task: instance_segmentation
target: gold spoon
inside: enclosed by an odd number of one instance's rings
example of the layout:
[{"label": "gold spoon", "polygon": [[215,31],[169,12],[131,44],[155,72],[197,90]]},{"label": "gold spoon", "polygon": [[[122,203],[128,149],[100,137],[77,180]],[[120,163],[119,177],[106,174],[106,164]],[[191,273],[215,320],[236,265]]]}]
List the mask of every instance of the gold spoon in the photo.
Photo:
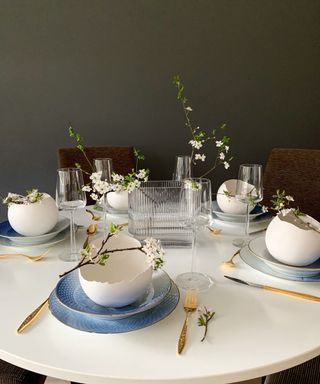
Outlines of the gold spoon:
[{"label": "gold spoon", "polygon": [[4,257],[19,256],[25,257],[29,260],[34,262],[37,261],[41,260],[44,256],[48,254],[49,250],[46,251],[40,255],[35,256],[31,256],[26,254],[20,253],[8,253],[0,254],[0,257]]},{"label": "gold spoon", "polygon": [[225,261],[223,264],[223,266],[228,267],[233,267],[235,266],[235,262],[234,264],[233,259],[240,253],[240,249],[238,249],[232,256],[230,259],[230,260]]},{"label": "gold spoon", "polygon": [[92,223],[92,224],[89,225],[86,231],[88,235],[94,235],[92,234],[96,233],[97,229],[97,225]]},{"label": "gold spoon", "polygon": [[101,216],[100,215],[96,215],[91,211],[88,209],[86,209],[86,212],[90,214],[92,218],[93,221],[99,221],[101,220]]},{"label": "gold spoon", "polygon": [[220,229],[216,228],[212,228],[208,226],[207,228],[209,229],[212,235],[218,235],[223,231]]}]

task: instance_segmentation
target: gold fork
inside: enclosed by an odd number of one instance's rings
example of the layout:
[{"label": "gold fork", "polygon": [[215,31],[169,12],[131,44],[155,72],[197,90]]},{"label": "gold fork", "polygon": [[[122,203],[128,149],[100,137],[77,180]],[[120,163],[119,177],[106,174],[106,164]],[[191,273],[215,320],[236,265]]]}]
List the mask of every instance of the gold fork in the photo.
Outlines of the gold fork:
[{"label": "gold fork", "polygon": [[232,260],[240,253],[240,249],[238,249],[232,256],[230,259],[231,260],[228,260],[224,262],[223,261],[223,266],[228,267],[234,267],[235,265],[234,261]]},{"label": "gold fork", "polygon": [[197,290],[195,289],[188,289],[186,293],[184,304],[184,309],[186,313],[186,317],[182,328],[178,343],[178,353],[181,354],[185,345],[188,326],[188,323],[190,315],[197,309]]},{"label": "gold fork", "polygon": [[20,253],[6,253],[0,254],[0,257],[4,257],[19,256],[25,257],[29,260],[34,262],[37,261],[41,260],[44,256],[48,254],[49,250],[48,250],[43,253],[39,255],[35,256],[31,256],[26,254]]}]

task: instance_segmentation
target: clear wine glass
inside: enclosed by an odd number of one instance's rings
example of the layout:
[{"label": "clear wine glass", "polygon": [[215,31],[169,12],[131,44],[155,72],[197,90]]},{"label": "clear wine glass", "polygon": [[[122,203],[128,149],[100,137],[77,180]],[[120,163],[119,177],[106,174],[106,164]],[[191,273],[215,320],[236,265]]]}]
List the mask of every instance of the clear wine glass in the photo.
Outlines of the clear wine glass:
[{"label": "clear wine glass", "polygon": [[[95,158],[93,162],[94,162],[94,166],[96,171],[98,172],[102,172],[101,176],[101,180],[103,181],[112,182],[113,162],[111,158]],[[108,205],[107,200],[107,196],[108,195],[104,194],[102,203],[103,213],[103,230],[106,237],[107,234],[107,211]]]},{"label": "clear wine glass", "polygon": [[[192,245],[191,268],[190,272],[183,273],[177,276],[176,281],[177,284],[180,288],[185,289],[193,288],[200,291],[207,290],[213,283],[213,279],[207,275],[199,272],[195,272],[195,260],[196,250],[197,230],[204,228],[210,221],[211,213],[211,182],[207,179],[196,179],[187,179],[182,182],[181,201],[181,207],[180,212],[182,225],[192,230]],[[208,199],[208,194],[210,194],[210,199]]]},{"label": "clear wine glass", "polygon": [[249,232],[250,218],[249,214],[255,205],[263,199],[263,192],[262,165],[258,164],[242,164],[239,168],[238,178],[236,187],[236,191],[235,195],[236,199],[246,204],[245,226],[244,233],[244,237],[239,239],[234,239],[233,244],[241,247],[247,244],[249,240]]},{"label": "clear wine glass", "polygon": [[187,155],[177,155],[175,161],[175,165],[173,175],[173,180],[181,181],[185,179],[190,178],[192,177],[191,162],[191,156]]},{"label": "clear wine glass", "polygon": [[75,238],[74,211],[80,208],[84,208],[86,204],[86,195],[82,188],[84,184],[82,170],[77,168],[62,168],[57,170],[58,174],[57,176],[56,195],[56,205],[62,210],[69,212],[70,220],[70,254],[63,254],[59,257],[65,261],[80,261],[80,254],[77,248]]}]

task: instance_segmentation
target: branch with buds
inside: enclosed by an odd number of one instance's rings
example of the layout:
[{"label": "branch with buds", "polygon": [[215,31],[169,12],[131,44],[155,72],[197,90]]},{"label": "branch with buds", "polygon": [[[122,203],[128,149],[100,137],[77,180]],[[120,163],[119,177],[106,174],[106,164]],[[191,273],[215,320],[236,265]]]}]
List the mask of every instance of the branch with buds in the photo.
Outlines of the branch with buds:
[{"label": "branch with buds", "polygon": [[148,238],[144,240],[144,244],[139,246],[123,248],[112,249],[108,249],[108,241],[113,237],[117,235],[122,229],[124,225],[119,225],[110,223],[109,228],[109,232],[105,239],[102,241],[101,246],[97,249],[94,245],[89,243],[89,235],[87,238],[80,253],[81,253],[81,259],[77,265],[73,268],[67,271],[59,276],[62,277],[77,269],[90,264],[97,264],[103,266],[105,266],[109,257],[111,253],[122,251],[131,251],[136,250],[140,251],[144,253],[148,256],[150,264],[151,264],[154,270],[162,267],[164,263],[163,258],[164,252],[162,247],[160,241],[153,238]]}]

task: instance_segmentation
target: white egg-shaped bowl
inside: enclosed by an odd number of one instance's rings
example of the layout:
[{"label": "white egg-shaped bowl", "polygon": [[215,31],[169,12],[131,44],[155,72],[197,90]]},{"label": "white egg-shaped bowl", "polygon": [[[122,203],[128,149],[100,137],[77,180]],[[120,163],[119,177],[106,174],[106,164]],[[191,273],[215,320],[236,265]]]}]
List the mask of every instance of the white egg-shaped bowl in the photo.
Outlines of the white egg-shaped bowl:
[{"label": "white egg-shaped bowl", "polygon": [[42,235],[49,232],[57,223],[58,219],[58,209],[55,200],[48,194],[44,192],[42,200],[33,203],[25,204],[10,204],[8,208],[8,220],[12,228],[18,233],[24,236],[35,236]]},{"label": "white egg-shaped bowl", "polygon": [[128,191],[123,191],[119,192],[109,192],[107,195],[107,201],[110,206],[114,209],[120,211],[127,211],[128,209]]},{"label": "white egg-shaped bowl", "polygon": [[[240,201],[235,198],[237,182],[237,179],[230,179],[222,183],[217,192],[217,203],[222,212],[233,214],[246,214],[247,205]],[[250,208],[250,213],[254,208],[254,206]],[[228,196],[225,192],[226,192],[232,196]]]},{"label": "white egg-shaped bowl", "polygon": [[[295,266],[304,266],[314,263],[320,256],[320,233],[312,229],[301,228],[301,225],[297,225],[293,218],[286,221],[277,216],[272,219],[272,220],[267,228],[265,240],[267,249],[272,256],[279,261],[285,264]],[[307,215],[299,217],[304,223],[310,223],[314,228],[318,228],[320,231],[320,223]]]},{"label": "white egg-shaped bowl", "polygon": [[[122,307],[130,304],[137,300],[148,288],[152,280],[153,269],[148,259],[148,256],[139,250],[119,251],[111,253],[105,265],[91,264],[79,268],[79,279],[81,287],[87,296],[94,302],[102,306],[113,307]],[[108,242],[108,249],[120,249],[132,247],[139,247],[141,242],[123,233],[119,233],[111,238]],[[101,245],[103,238],[99,238],[94,242],[97,248]]]}]

